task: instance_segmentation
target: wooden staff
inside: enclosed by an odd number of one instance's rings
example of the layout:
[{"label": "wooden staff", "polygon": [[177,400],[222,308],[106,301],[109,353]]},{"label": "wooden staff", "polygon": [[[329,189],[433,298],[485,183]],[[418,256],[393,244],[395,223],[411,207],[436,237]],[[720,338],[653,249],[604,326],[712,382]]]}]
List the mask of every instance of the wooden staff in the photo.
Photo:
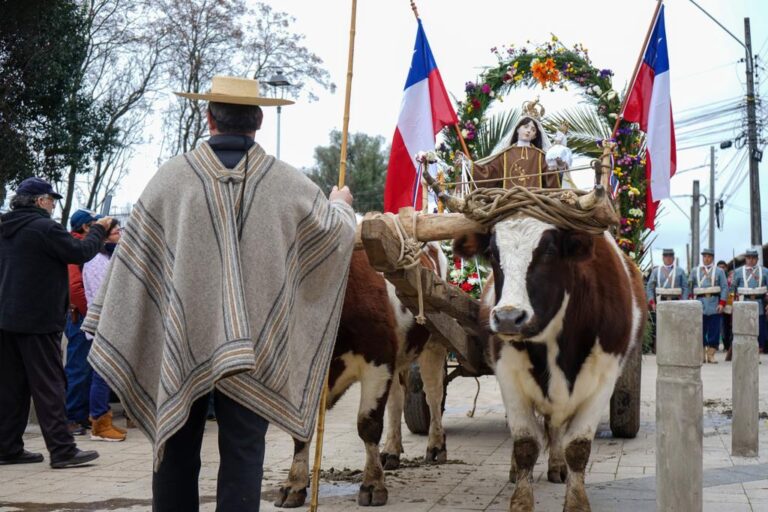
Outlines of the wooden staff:
[{"label": "wooden staff", "polygon": [[628,100],[637,77],[638,72],[646,51],[652,30],[658,17],[659,12],[662,5],[662,0],[657,0],[657,4],[645,37],[644,42],[637,60],[632,77],[627,90],[627,93],[624,98],[612,132],[611,138],[615,138],[617,132],[625,110]]},{"label": "wooden staff", "polygon": [[[356,0],[352,0],[350,25],[347,74],[343,123],[338,188],[343,188],[345,183],[348,136],[352,80],[353,74],[354,45],[356,30]],[[317,420],[315,447],[315,458],[312,473],[310,512],[316,512],[318,508],[319,482],[323,445],[325,420],[329,390],[329,367],[325,377],[321,395]]]},{"label": "wooden staff", "polygon": [[345,185],[346,166],[347,148],[351,91],[353,72],[354,44],[356,31],[355,29],[356,23],[356,0],[352,0],[350,28],[348,58],[348,66],[346,83],[345,102],[343,122],[342,136],[340,160],[339,183],[338,187],[341,189]]}]

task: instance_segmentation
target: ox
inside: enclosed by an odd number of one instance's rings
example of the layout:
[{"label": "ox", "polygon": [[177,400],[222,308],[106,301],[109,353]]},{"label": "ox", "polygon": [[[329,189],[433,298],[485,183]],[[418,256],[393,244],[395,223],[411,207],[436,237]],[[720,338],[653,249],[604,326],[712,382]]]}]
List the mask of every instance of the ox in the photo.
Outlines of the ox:
[{"label": "ox", "polygon": [[517,483],[510,501],[510,511],[533,511],[533,486],[529,479],[541,449],[549,446],[548,479],[553,482],[567,481],[564,511],[584,511],[590,508],[584,485],[584,473],[599,420],[610,398],[628,353],[636,347],[646,319],[641,273],[619,248],[609,233],[595,235],[562,229],[519,213],[495,223],[490,233],[466,235],[453,241],[455,252],[465,258],[484,253],[493,266],[493,285],[486,286],[481,317],[490,332],[488,357],[500,386],[513,444],[511,477]]},{"label": "ox", "polygon": [[[358,433],[365,446],[366,460],[357,502],[364,506],[384,505],[388,499],[383,470],[398,468],[400,455],[403,451],[401,439],[401,419],[403,407],[403,375],[414,360],[418,359],[421,366],[425,392],[432,417],[427,448],[427,459],[440,462],[446,459],[445,437],[441,422],[444,369],[446,349],[429,340],[429,332],[424,326],[416,324],[413,316],[396,297],[394,287],[370,266],[366,253],[362,249],[353,252],[337,338],[329,370],[329,410],[353,383],[361,382],[361,392],[357,420]],[[298,507],[305,503],[309,481],[309,443],[294,440],[294,457],[287,480],[281,486],[275,505],[281,507]],[[444,276],[447,270],[447,260],[437,244],[429,244],[421,254],[422,265]],[[378,452],[383,429],[385,405],[388,409],[388,433],[383,453]]]}]

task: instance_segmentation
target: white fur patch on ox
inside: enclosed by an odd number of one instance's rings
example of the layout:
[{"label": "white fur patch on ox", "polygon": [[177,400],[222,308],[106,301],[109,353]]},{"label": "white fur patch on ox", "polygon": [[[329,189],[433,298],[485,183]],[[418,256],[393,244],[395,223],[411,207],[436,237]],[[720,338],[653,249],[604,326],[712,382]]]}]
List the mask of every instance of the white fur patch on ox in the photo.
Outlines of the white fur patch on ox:
[{"label": "white fur patch on ox", "polygon": [[524,310],[530,319],[534,313],[527,290],[526,277],[528,268],[532,260],[534,251],[539,245],[542,235],[546,231],[554,228],[554,226],[530,217],[514,216],[496,224],[494,230],[500,260],[499,264],[504,275],[501,297],[496,307],[511,307]]},{"label": "white fur patch on ox", "polygon": [[538,435],[544,435],[532,411],[550,417],[550,423],[555,428],[567,425],[567,432],[574,433],[569,439],[573,439],[596,429],[601,415],[609,400],[620,371],[619,355],[604,353],[597,339],[592,350],[580,369],[571,392],[565,375],[556,362],[559,351],[556,341],[551,339],[547,341],[547,360],[549,379],[546,397],[530,371],[533,366],[526,351],[520,351],[509,345],[504,345],[494,369],[502,394],[511,430],[513,436],[534,432]]},{"label": "white fur patch on ox", "polygon": [[389,369],[384,365],[376,365],[372,362],[366,362],[362,356],[348,352],[340,357],[344,364],[344,370],[337,378],[330,392],[332,397],[338,396],[358,380],[361,384],[361,391],[360,406],[358,414],[364,416],[377,407],[378,401],[387,390],[387,385],[392,376]]}]

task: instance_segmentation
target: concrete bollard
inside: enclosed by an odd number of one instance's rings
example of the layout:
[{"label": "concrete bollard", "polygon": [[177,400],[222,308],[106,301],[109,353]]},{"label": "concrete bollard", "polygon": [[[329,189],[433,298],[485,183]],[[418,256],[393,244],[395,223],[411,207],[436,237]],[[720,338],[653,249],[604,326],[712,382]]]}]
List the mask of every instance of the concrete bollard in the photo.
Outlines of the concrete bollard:
[{"label": "concrete bollard", "polygon": [[656,494],[657,510],[668,512],[697,512],[702,510],[703,504],[703,396],[701,376],[702,352],[702,308],[699,301],[670,301],[657,304],[657,361],[658,369],[656,389]]},{"label": "concrete bollard", "polygon": [[732,403],[732,455],[747,457],[758,457],[759,436],[758,397],[759,386],[758,321],[764,319],[758,315],[758,304],[754,302],[735,302],[733,310]]}]

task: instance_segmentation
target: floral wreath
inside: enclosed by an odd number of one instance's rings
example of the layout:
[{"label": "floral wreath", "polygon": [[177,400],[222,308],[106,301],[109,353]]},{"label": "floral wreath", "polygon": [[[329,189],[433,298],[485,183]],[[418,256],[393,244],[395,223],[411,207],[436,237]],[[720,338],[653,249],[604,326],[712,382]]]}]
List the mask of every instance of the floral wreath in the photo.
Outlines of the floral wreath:
[{"label": "floral wreath", "polygon": [[[486,70],[473,82],[467,82],[465,86],[466,97],[457,104],[461,132],[473,160],[486,156],[476,154],[476,140],[478,132],[488,120],[486,113],[493,101],[503,101],[503,95],[518,87],[539,87],[553,91],[557,89],[568,90],[569,85],[577,87],[587,102],[595,106],[598,114],[609,130],[613,128],[621,107],[621,97],[613,88],[612,80],[613,72],[609,69],[599,69],[592,65],[586,49],[580,43],[568,49],[554,34],[549,42],[540,45],[520,47],[511,46],[491,49],[498,61],[497,65]],[[615,144],[612,189],[620,215],[620,225],[615,235],[619,246],[638,264],[643,257],[647,232],[644,227],[646,182],[645,159],[645,138],[636,125],[622,121],[613,140]],[[443,129],[443,143],[439,148],[440,156],[446,161],[453,161],[454,153],[462,148],[453,126]],[[465,265],[460,275],[451,276],[451,281],[461,286],[476,272],[475,265]],[[586,156],[598,157],[602,152],[602,140],[595,140],[593,148],[579,151]],[[454,176],[448,176],[448,181],[455,181]]]}]

